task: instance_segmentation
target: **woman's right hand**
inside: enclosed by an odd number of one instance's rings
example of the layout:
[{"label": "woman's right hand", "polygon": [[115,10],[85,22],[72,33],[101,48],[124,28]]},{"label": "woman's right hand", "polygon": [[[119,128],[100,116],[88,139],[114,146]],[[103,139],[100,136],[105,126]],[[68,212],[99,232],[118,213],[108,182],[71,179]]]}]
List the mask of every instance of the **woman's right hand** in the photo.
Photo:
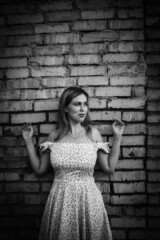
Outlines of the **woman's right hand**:
[{"label": "woman's right hand", "polygon": [[33,133],[33,128],[31,124],[32,123],[25,123],[22,128],[22,135],[26,143],[28,143],[32,141]]}]

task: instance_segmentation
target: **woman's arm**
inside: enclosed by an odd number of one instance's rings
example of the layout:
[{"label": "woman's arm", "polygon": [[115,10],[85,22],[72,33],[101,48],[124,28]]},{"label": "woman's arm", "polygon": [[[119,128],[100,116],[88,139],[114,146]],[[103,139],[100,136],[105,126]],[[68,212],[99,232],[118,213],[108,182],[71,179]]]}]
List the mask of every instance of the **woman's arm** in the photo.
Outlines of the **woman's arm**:
[{"label": "woman's arm", "polygon": [[[117,166],[120,150],[120,146],[122,138],[122,136],[124,129],[124,125],[123,123],[119,121],[115,121],[112,125],[113,135],[113,142],[111,152],[108,154],[106,153],[102,150],[98,150],[97,158],[97,162],[98,164],[102,169],[105,173],[109,173],[111,174],[115,172],[116,164]],[[96,132],[95,130],[96,137],[96,141],[101,142],[103,142],[101,135],[98,130]]]},{"label": "woman's arm", "polygon": [[[36,176],[41,176],[45,174],[50,168],[51,167],[50,158],[50,153],[47,151],[46,151],[39,157],[36,152],[35,149],[32,138],[33,136],[33,129],[31,125],[25,125],[22,130],[22,134],[25,142],[28,154],[31,166],[32,166],[33,170],[34,171]],[[52,139],[52,135],[54,134],[50,134],[48,138],[48,141],[51,141]]]}]

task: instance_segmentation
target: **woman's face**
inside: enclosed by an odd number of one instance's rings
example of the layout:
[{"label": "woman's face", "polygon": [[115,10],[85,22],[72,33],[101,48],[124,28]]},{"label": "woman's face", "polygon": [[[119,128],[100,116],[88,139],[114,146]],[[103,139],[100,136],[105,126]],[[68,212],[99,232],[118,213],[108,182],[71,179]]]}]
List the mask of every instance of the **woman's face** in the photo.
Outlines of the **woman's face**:
[{"label": "woman's face", "polygon": [[82,94],[78,96],[74,98],[73,98],[69,105],[66,108],[66,112],[68,116],[69,119],[77,123],[81,123],[85,120],[88,110],[88,104],[87,97],[83,94]]}]

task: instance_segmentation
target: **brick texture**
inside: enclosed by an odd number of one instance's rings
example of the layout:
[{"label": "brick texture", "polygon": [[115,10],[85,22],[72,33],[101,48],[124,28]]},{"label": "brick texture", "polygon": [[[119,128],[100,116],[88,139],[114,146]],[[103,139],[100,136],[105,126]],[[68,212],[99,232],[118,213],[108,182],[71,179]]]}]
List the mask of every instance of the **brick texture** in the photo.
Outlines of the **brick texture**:
[{"label": "brick texture", "polygon": [[44,206],[53,180],[53,171],[49,172],[43,178],[37,178],[32,171],[21,134],[21,127],[26,122],[32,122],[34,129],[34,142],[35,146],[46,140],[47,136],[56,126],[58,119],[57,112],[59,97],[65,88],[71,86],[82,86],[90,95],[89,101],[91,118],[100,131],[104,140],[112,142],[113,138],[111,128],[111,123],[115,118],[125,122],[125,129],[120,151],[119,162],[114,175],[109,176],[105,174],[96,166],[94,175],[96,183],[102,194],[109,217],[113,234],[115,240],[143,240],[152,239],[159,240],[160,232],[159,222],[160,218],[160,165],[159,161],[160,151],[160,47],[159,13],[160,5],[159,0],[134,0],[130,1],[124,0],[95,0],[39,1],[1,0],[0,5],[0,105],[0,191],[1,195],[0,202],[0,238],[4,240],[37,240]]}]

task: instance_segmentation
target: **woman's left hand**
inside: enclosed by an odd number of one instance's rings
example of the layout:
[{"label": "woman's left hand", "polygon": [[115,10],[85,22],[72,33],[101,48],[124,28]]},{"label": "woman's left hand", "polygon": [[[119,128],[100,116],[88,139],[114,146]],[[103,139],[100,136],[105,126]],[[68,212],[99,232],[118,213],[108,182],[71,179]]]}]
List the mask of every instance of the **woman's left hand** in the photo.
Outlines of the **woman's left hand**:
[{"label": "woman's left hand", "polygon": [[113,122],[112,126],[113,134],[116,136],[122,136],[124,129],[124,123],[121,121],[117,120]]}]

